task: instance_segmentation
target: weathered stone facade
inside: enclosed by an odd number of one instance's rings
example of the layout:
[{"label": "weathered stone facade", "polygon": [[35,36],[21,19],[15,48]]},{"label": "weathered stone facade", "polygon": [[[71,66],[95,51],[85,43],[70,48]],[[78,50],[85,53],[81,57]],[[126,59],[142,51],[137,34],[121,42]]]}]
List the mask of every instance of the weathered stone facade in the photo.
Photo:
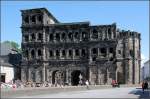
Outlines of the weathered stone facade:
[{"label": "weathered stone facade", "polygon": [[44,8],[34,9],[22,10],[22,27],[21,25],[22,33],[22,48],[23,52],[22,73],[22,81],[26,81],[41,82],[47,81],[53,84],[60,84],[69,83],[69,85],[78,85],[80,81],[84,82],[87,78],[91,84],[110,84],[113,78],[121,83],[130,84],[135,84],[139,83],[140,79],[140,34],[136,32],[128,31],[122,31],[118,30],[115,23],[108,25],[101,25],[91,26],[89,22],[62,23],[61,23],[49,12]]}]

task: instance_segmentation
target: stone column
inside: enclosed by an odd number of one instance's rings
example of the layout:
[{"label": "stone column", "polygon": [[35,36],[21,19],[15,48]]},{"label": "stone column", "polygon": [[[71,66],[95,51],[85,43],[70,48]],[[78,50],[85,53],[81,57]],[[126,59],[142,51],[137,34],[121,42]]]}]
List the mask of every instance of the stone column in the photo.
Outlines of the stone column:
[{"label": "stone column", "polygon": [[109,58],[109,48],[106,48],[106,57]]},{"label": "stone column", "polygon": [[26,74],[27,76],[26,72],[27,74],[26,69],[26,68],[21,68],[21,80],[22,82],[26,82],[27,79]]},{"label": "stone column", "polygon": [[75,49],[72,49],[73,53],[73,59],[75,59]]},{"label": "stone column", "polygon": [[68,70],[68,82],[70,86],[71,84],[71,72],[72,71]]},{"label": "stone column", "polygon": [[112,28],[111,31],[111,39],[114,39],[114,34]]},{"label": "stone column", "polygon": [[31,70],[32,69],[28,68],[28,81],[32,80],[31,79]]},{"label": "stone column", "polygon": [[44,83],[45,81],[45,67],[46,69],[45,64],[43,64],[42,74],[43,78],[42,76],[43,80]]}]

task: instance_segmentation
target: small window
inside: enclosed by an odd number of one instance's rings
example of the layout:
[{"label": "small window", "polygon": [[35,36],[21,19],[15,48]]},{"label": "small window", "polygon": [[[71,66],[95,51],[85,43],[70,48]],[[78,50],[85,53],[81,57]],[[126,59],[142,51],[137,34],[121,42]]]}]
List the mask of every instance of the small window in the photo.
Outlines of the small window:
[{"label": "small window", "polygon": [[113,53],[113,48],[109,48],[109,52],[112,53]]},{"label": "small window", "polygon": [[86,32],[82,32],[82,39],[85,39],[86,37]]},{"label": "small window", "polygon": [[75,55],[78,56],[79,56],[79,50],[77,48],[75,51]]},{"label": "small window", "polygon": [[38,40],[42,40],[43,36],[42,33],[39,33],[38,36]]},{"label": "small window", "polygon": [[42,52],[39,48],[38,52],[38,56],[42,56]]},{"label": "small window", "polygon": [[29,54],[27,49],[25,52],[25,55],[28,59]]},{"label": "small window", "polygon": [[82,50],[81,54],[82,52],[82,56],[85,56],[86,53],[85,49],[82,49]]},{"label": "small window", "polygon": [[121,54],[121,50],[118,50],[118,54]]},{"label": "small window", "polygon": [[93,56],[92,61],[96,61],[96,57],[94,57]]},{"label": "small window", "polygon": [[29,23],[29,16],[26,16],[24,20],[26,22],[24,23]]},{"label": "small window", "polygon": [[98,37],[98,31],[95,29],[94,28],[92,38],[97,39]]},{"label": "small window", "polygon": [[62,33],[62,38],[64,41],[65,37],[65,33]]},{"label": "small window", "polygon": [[101,48],[101,53],[103,57],[106,57],[107,54],[106,49],[107,48]]},{"label": "small window", "polygon": [[97,49],[95,48],[92,49],[92,54],[97,54]]},{"label": "small window", "polygon": [[35,40],[35,34],[32,34],[31,36],[32,40]]},{"label": "small window", "polygon": [[52,57],[53,55],[53,51],[51,49],[49,52],[49,56]]},{"label": "small window", "polygon": [[69,56],[72,56],[72,50],[69,50]]},{"label": "small window", "polygon": [[56,56],[60,56],[60,54],[59,50],[56,50]]},{"label": "small window", "polygon": [[109,27],[108,32],[108,38],[111,39],[111,29]]},{"label": "small window", "polygon": [[56,33],[56,40],[59,41],[60,40],[60,36],[59,33]]},{"label": "small window", "polygon": [[25,35],[24,37],[25,39],[25,41],[26,43],[29,39],[28,35]]},{"label": "small window", "polygon": [[31,57],[34,58],[35,56],[35,51],[33,49],[31,52]]},{"label": "small window", "polygon": [[31,19],[34,24],[36,21],[36,19],[35,14],[34,17],[33,15]]},{"label": "small window", "polygon": [[130,50],[130,56],[133,57],[134,53],[133,54],[133,50]]},{"label": "small window", "polygon": [[41,22],[42,22],[42,16],[40,16],[42,15],[38,16],[38,21]]},{"label": "small window", "polygon": [[71,36],[73,36],[71,32],[69,32],[68,36],[71,41],[73,37]]},{"label": "small window", "polygon": [[65,50],[62,50],[62,56],[66,56],[66,54]]},{"label": "small window", "polygon": [[50,41],[53,41],[54,37],[53,38],[53,34],[50,34]]},{"label": "small window", "polygon": [[79,33],[77,32],[75,32],[75,38],[78,39],[79,37]]}]

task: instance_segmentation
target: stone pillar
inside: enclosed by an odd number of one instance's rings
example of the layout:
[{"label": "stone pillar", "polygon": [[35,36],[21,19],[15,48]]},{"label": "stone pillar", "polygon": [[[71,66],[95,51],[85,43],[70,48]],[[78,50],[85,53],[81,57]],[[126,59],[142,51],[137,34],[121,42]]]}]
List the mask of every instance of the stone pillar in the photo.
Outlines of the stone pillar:
[{"label": "stone pillar", "polygon": [[31,79],[31,70],[32,69],[28,68],[28,81],[32,80]]},{"label": "stone pillar", "polygon": [[38,70],[36,68],[35,73],[35,81],[38,82]]},{"label": "stone pillar", "polygon": [[68,82],[70,86],[71,84],[71,72],[72,71],[68,70]]},{"label": "stone pillar", "polygon": [[69,83],[69,73],[67,68],[66,71],[66,83]]},{"label": "stone pillar", "polygon": [[45,81],[45,67],[46,69],[45,64],[43,64],[42,74],[43,78],[42,76],[43,80],[44,83]]},{"label": "stone pillar", "polygon": [[27,74],[26,69],[27,68],[21,68],[21,80],[22,82],[26,82],[27,78],[26,74],[27,76],[26,72]]},{"label": "stone pillar", "polygon": [[100,49],[101,48],[97,48],[98,52],[98,56],[99,58],[101,54]]},{"label": "stone pillar", "polygon": [[75,59],[75,49],[72,49],[73,53],[73,59]]},{"label": "stone pillar", "polygon": [[111,39],[114,39],[114,34],[112,28],[111,31]]},{"label": "stone pillar", "polygon": [[106,56],[108,59],[109,55],[109,48],[106,48]]}]

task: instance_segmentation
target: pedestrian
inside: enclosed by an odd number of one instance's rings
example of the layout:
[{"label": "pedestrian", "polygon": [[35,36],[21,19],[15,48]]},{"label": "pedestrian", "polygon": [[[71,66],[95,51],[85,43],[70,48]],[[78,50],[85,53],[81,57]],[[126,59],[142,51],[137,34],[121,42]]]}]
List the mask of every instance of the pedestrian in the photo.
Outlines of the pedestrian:
[{"label": "pedestrian", "polygon": [[89,89],[89,81],[87,79],[85,83],[86,84],[86,88]]},{"label": "pedestrian", "polygon": [[143,80],[142,85],[142,90],[144,94],[145,85],[145,82]]}]

